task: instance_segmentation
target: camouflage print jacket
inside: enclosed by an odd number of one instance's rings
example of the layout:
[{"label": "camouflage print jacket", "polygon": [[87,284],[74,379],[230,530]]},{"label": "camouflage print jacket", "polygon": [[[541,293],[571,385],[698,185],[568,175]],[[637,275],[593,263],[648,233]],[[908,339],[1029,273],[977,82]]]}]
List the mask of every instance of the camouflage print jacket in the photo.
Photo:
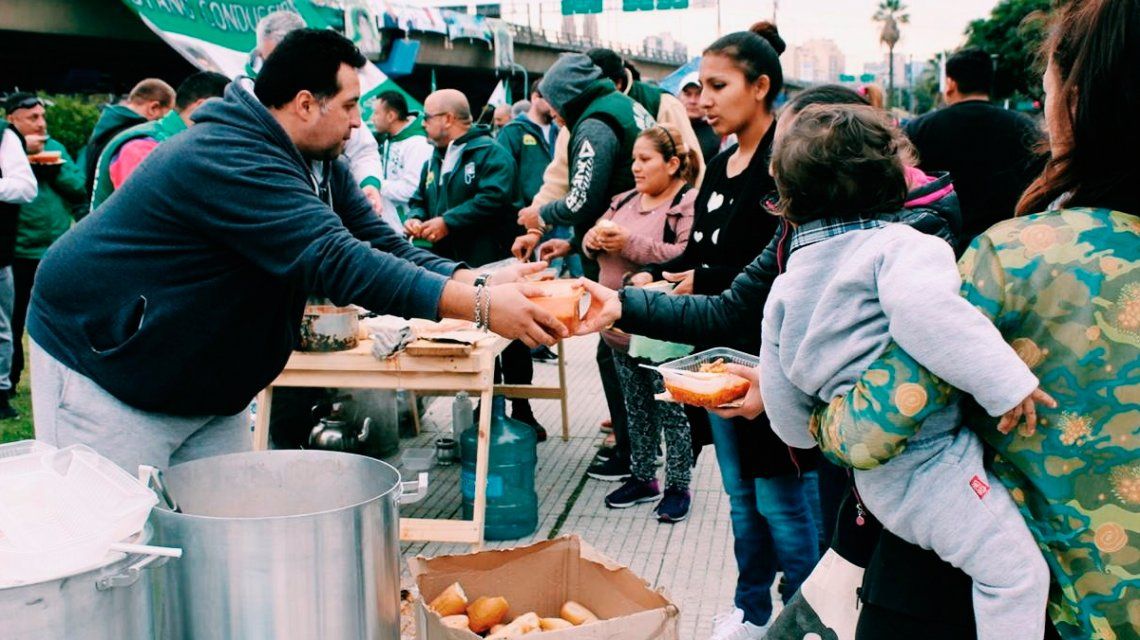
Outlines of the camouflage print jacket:
[{"label": "camouflage print jacket", "polygon": [[[964,296],[990,318],[1059,404],[1057,410],[1038,406],[1040,424],[1035,435],[999,434],[995,420],[979,410],[968,411],[969,421],[995,455],[991,467],[1012,494],[1049,563],[1054,583],[1049,612],[1062,638],[1117,640],[1140,637],[1140,460],[1140,218],[1111,210],[1083,208],[1053,211],[1003,222],[976,238],[960,262]],[[846,398],[838,399],[817,418],[848,451],[859,444],[858,439],[876,431],[872,421],[889,429],[904,428],[950,396],[901,349],[888,350]],[[922,407],[913,406],[915,397],[922,397]]]}]

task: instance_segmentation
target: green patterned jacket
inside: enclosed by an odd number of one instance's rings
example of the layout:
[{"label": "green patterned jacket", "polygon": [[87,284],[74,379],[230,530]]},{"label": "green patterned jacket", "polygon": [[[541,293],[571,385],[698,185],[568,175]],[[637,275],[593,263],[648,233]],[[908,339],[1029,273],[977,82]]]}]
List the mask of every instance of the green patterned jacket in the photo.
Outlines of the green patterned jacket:
[{"label": "green patterned jacket", "polygon": [[[967,423],[977,431],[995,455],[990,467],[1011,492],[1048,561],[1054,581],[1049,613],[1065,640],[1140,638],[1140,217],[1102,209],[1070,209],[1043,213],[1000,223],[976,239],[960,262],[964,296],[989,317],[1060,405],[1056,410],[1038,406],[1040,425],[1035,436],[998,433],[995,420],[979,409],[969,411]],[[812,420],[820,439],[836,451],[875,452],[889,458],[890,433],[913,433],[922,417],[956,396],[899,349],[889,349],[848,396],[832,402]]]}]

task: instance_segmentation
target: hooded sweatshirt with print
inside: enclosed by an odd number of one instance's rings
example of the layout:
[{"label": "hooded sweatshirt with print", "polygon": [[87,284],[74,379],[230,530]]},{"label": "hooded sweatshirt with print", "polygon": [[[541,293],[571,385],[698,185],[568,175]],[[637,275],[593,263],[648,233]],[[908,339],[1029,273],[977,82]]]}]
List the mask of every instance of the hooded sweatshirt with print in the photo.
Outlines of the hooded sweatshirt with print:
[{"label": "hooded sweatshirt with print", "polygon": [[179,415],[234,415],[281,372],[292,350],[308,295],[319,294],[339,305],[356,303],[375,312],[435,319],[445,282],[459,265],[413,247],[376,217],[343,161],[331,162],[319,179],[278,122],[247,89],[231,83],[223,100],[213,100],[198,109],[195,126],[158,147],[106,203],[63,236],[46,254],[37,273],[28,318],[29,334],[45,351],[66,366],[86,376],[121,401],[141,410]]},{"label": "hooded sweatshirt with print", "polygon": [[[580,243],[586,232],[605,212],[613,197],[632,188],[634,183],[631,170],[633,145],[640,131],[655,124],[653,117],[638,103],[618,92],[611,81],[602,79],[601,70],[585,54],[563,54],[539,84],[542,94],[562,117],[571,133],[569,148],[570,189],[564,198],[542,205],[540,213],[544,223],[573,225],[575,233],[574,243]],[[596,262],[583,261],[587,276],[596,279],[598,271]]]}]

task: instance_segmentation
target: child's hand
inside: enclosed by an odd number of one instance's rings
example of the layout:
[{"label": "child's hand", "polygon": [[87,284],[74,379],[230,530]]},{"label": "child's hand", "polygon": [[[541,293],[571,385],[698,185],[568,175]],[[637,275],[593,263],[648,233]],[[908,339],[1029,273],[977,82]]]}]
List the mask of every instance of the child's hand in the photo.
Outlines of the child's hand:
[{"label": "child's hand", "polygon": [[997,427],[1002,434],[1008,434],[1016,428],[1024,415],[1026,422],[1026,428],[1021,434],[1026,437],[1034,435],[1037,421],[1036,403],[1039,402],[1050,408],[1057,408],[1057,402],[1045,392],[1038,388],[1020,403],[1002,416]]}]

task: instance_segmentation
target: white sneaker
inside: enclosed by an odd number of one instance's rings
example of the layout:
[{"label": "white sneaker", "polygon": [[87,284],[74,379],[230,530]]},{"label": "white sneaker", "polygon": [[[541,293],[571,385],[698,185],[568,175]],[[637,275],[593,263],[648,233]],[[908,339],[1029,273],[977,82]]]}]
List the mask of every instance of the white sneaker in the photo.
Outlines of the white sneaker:
[{"label": "white sneaker", "polygon": [[731,611],[716,615],[713,619],[713,630],[709,640],[762,640],[767,630],[767,625],[760,626],[744,621],[744,612],[740,609],[734,607]]}]

